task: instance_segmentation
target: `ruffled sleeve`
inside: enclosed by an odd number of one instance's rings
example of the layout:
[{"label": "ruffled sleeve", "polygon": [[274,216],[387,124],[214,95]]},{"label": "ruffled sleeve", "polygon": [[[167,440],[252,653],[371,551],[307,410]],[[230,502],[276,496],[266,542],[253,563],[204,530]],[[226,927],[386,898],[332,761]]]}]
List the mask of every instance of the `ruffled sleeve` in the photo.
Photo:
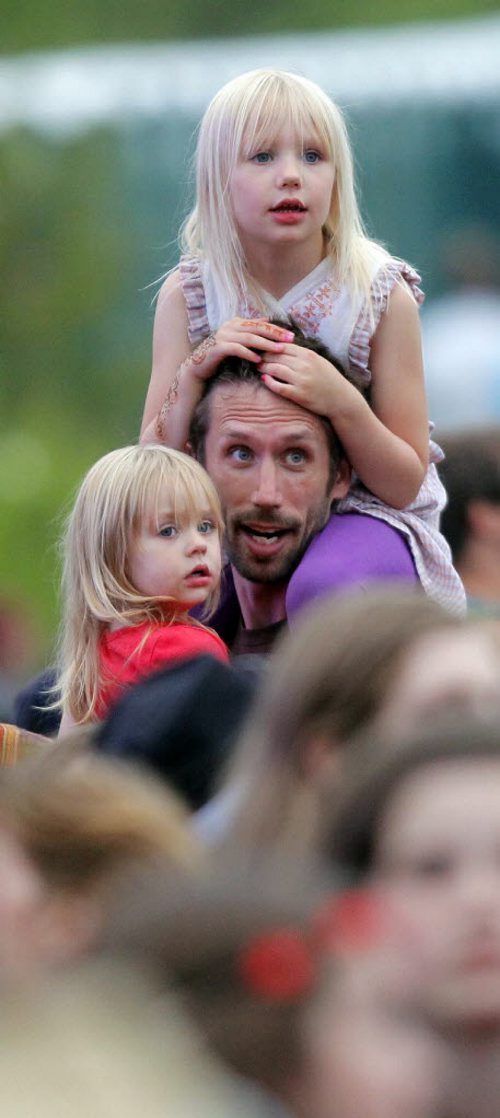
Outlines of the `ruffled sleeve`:
[{"label": "ruffled sleeve", "polygon": [[371,376],[369,370],[370,342],[388,305],[390,296],[396,283],[402,281],[408,286],[418,306],[423,303],[425,296],[420,286],[422,278],[412,267],[403,261],[389,258],[377,272],[372,282],[371,291],[372,314],[367,301],[363,303],[352,333],[349,346],[349,364],[362,375],[366,385],[370,384]]},{"label": "ruffled sleeve", "polygon": [[199,256],[181,256],[179,263],[179,271],[182,289],[186,305],[188,325],[188,336],[191,344],[196,345],[210,333],[210,329],[207,312],[206,298],[202,274],[201,261]]}]

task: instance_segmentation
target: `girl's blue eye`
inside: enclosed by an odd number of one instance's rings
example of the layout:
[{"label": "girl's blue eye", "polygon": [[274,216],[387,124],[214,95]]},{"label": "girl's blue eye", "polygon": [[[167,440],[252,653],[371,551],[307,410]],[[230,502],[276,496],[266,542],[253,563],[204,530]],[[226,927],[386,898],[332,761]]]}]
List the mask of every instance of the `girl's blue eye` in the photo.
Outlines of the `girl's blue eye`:
[{"label": "girl's blue eye", "polygon": [[207,519],[202,521],[198,524],[198,531],[203,534],[208,534],[215,530],[215,523],[211,520]]},{"label": "girl's blue eye", "polygon": [[174,538],[177,534],[178,530],[176,525],[170,524],[166,525],[160,529],[159,534],[164,537],[169,538]]},{"label": "girl's blue eye", "polygon": [[257,153],[252,157],[252,161],[259,164],[265,164],[269,162],[272,157],[270,152],[263,151]]},{"label": "girl's blue eye", "polygon": [[310,148],[309,150],[304,151],[303,156],[305,162],[312,164],[319,162],[322,158],[319,152]]}]

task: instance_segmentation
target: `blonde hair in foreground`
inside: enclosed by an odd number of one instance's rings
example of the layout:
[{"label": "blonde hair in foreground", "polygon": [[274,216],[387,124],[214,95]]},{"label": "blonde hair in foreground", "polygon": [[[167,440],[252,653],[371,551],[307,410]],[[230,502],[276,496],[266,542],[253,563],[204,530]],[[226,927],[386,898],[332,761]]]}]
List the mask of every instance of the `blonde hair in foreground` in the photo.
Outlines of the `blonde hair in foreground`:
[{"label": "blonde hair in foreground", "polygon": [[230,188],[232,174],[239,160],[272,140],[281,128],[290,126],[308,143],[315,136],[334,164],[335,180],[329,216],[324,230],[328,255],[335,261],[339,279],[369,298],[371,272],[375,262],[382,263],[388,256],[381,246],[369,240],[364,231],[355,192],[352,155],[344,119],[339,108],[315,83],[299,75],[274,69],[260,69],[245,73],[226,84],[210,102],[200,126],[196,156],[197,202],[182,230],[181,243],[184,251],[203,254],[236,313],[239,295],[249,287],[253,297],[262,302],[247,273],[231,205]]},{"label": "blonde hair in foreground", "polygon": [[[68,710],[77,721],[92,719],[99,690],[97,667],[99,637],[110,624],[137,626],[147,621],[164,624],[175,620],[176,603],[169,599],[144,596],[131,583],[128,572],[129,547],[147,518],[159,515],[161,503],[167,504],[177,520],[195,519],[208,508],[222,537],[223,519],[218,495],[207,473],[199,463],[184,453],[156,444],[131,446],[112,451],[96,462],[82,482],[63,537],[62,618],[59,661],[59,705]],[[211,596],[207,603],[208,613],[216,606],[216,596]]]},{"label": "blonde hair in foreground", "polygon": [[119,761],[102,756],[94,751],[89,727],[47,746],[43,753],[0,773],[0,820],[3,827],[13,832],[48,888],[76,893],[112,883],[121,872],[156,862],[183,873],[196,872],[204,863],[202,848],[188,824],[188,814],[182,802],[172,790],[149,774]]}]

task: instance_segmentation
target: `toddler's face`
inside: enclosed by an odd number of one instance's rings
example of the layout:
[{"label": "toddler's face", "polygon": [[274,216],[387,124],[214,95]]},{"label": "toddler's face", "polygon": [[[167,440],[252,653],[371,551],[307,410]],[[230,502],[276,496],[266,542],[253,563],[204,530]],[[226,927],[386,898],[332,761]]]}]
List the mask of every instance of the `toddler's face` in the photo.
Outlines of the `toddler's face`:
[{"label": "toddler's face", "polygon": [[151,513],[130,545],[128,563],[129,578],[138,592],[151,597],[167,597],[178,603],[183,613],[194,606],[203,604],[218,585],[222,566],[221,546],[218,528],[212,512],[209,508],[200,508],[198,516],[194,518],[188,514],[176,515],[168,502],[164,502],[159,510]]},{"label": "toddler's face", "polygon": [[499,1028],[500,1024],[500,759],[440,760],[429,764],[404,779],[387,803],[376,842],[374,874],[401,906],[415,936],[416,949],[426,958],[430,975],[427,998],[430,1009],[441,1023]]}]

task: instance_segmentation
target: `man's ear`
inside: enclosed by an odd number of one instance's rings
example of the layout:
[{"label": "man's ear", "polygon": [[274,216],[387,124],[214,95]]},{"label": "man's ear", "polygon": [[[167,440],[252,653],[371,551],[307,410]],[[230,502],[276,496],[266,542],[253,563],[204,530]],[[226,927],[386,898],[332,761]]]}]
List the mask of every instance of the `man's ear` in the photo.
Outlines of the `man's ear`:
[{"label": "man's ear", "polygon": [[352,476],[352,469],[346,458],[342,458],[338,465],[336,478],[330,493],[331,500],[338,500],[346,496],[351,484]]}]

